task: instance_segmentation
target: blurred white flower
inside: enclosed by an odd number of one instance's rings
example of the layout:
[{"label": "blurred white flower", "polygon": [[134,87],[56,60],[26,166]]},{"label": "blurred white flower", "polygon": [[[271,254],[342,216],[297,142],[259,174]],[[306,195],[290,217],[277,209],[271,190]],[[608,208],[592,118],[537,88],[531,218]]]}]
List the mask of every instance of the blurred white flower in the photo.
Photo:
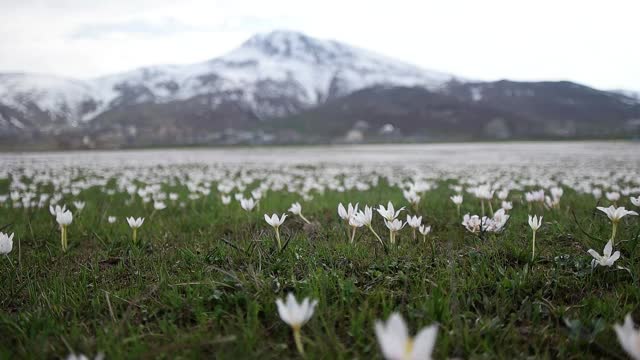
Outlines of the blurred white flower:
[{"label": "blurred white flower", "polygon": [[375,326],[376,336],[384,357],[388,360],[431,360],[434,348],[438,330],[437,325],[433,325],[425,327],[418,332],[415,338],[411,338],[406,324],[399,313],[393,313],[388,319],[386,323],[377,319]]},{"label": "blurred white flower", "polygon": [[631,317],[631,314],[627,314],[623,325],[617,324],[613,326],[620,344],[630,357],[636,360],[640,360],[640,331],[635,329],[635,325]]},{"label": "blurred white flower", "polygon": [[297,349],[301,355],[305,354],[300,331],[301,327],[307,323],[312,316],[318,303],[318,300],[311,300],[307,297],[300,303],[298,303],[295,297],[292,293],[289,293],[284,303],[282,299],[277,299],[276,302],[277,308],[280,318],[292,328]]}]

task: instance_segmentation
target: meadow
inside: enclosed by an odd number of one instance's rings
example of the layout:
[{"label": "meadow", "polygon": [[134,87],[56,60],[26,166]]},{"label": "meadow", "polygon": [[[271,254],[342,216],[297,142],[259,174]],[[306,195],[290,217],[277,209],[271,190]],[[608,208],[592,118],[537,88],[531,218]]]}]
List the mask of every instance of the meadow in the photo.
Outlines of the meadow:
[{"label": "meadow", "polygon": [[[433,359],[625,359],[640,355],[626,352],[613,326],[623,322],[627,314],[640,321],[640,295],[640,218],[632,213],[614,221],[598,206],[640,211],[640,144],[619,142],[531,143],[280,148],[0,154],[0,232],[13,235],[11,251],[0,257],[0,359],[66,358],[70,353],[109,359],[147,358],[172,359],[392,359],[395,345],[405,359],[430,358],[428,353],[416,354],[418,346],[433,342]],[[309,318],[294,326],[284,321],[275,301],[289,295],[318,301]],[[411,335],[428,326],[437,337],[424,341],[387,333],[387,342],[376,334],[376,322],[386,320],[395,312],[405,320]],[[619,251],[619,258],[594,264],[590,248],[600,254],[611,239],[612,251]],[[265,214],[288,215],[277,229],[265,221]],[[340,216],[337,206],[352,203],[362,212]],[[533,214],[540,222],[533,253]],[[640,345],[640,336],[627,327],[628,340]],[[141,225],[127,221],[126,217],[145,218]],[[392,231],[394,217],[402,227]],[[370,220],[364,210],[367,205],[372,207]],[[63,232],[69,246],[63,251]],[[461,196],[459,207],[451,198]],[[73,221],[64,220],[67,209]]]}]

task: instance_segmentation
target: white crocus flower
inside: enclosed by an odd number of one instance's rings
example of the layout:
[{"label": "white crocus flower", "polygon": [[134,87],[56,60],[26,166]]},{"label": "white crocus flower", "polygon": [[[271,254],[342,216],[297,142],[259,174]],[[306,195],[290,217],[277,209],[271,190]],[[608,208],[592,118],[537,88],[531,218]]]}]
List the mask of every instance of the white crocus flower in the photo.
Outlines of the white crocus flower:
[{"label": "white crocus flower", "polygon": [[296,202],[291,205],[291,207],[287,210],[290,212],[295,215],[297,215],[301,217],[307,224],[310,224],[310,222],[302,213],[302,207],[300,203]]},{"label": "white crocus flower", "polygon": [[56,217],[58,213],[67,211],[66,210],[66,205],[64,205],[61,207],[58,205],[50,205],[49,210],[51,215],[55,217]]},{"label": "white crocus flower", "polygon": [[354,207],[351,203],[348,204],[348,208],[346,210],[342,203],[341,202],[338,206],[338,214],[341,219],[345,221],[350,221],[353,216],[358,212],[358,203],[356,203]]},{"label": "white crocus flower", "polygon": [[407,219],[406,224],[408,225],[412,228],[413,234],[413,239],[416,240],[416,230],[421,226],[422,220],[422,216],[418,217],[419,216],[413,216],[413,217],[408,214],[407,215]]},{"label": "white crocus flower", "polygon": [[386,226],[390,231],[390,242],[391,244],[395,244],[396,240],[396,235],[406,224],[407,223],[403,223],[401,220],[395,219],[393,221],[389,221],[385,220],[385,224]]},{"label": "white crocus flower", "polygon": [[14,233],[11,233],[11,235],[0,232],[0,255],[8,255],[12,251],[13,245],[13,241]]},{"label": "white crocus flower", "polygon": [[420,225],[419,230],[420,233],[423,237],[423,242],[426,242],[426,237],[431,231],[431,226]]},{"label": "white crocus flower", "polygon": [[538,218],[535,214],[534,216],[529,215],[528,220],[529,225],[532,230],[533,233],[532,238],[532,262],[535,258],[535,250],[536,234],[538,230],[541,226],[543,217],[542,216]]},{"label": "white crocus flower", "polygon": [[227,205],[230,204],[231,200],[231,196],[227,195],[222,195],[221,197],[221,201],[223,205]]},{"label": "white crocus flower", "polygon": [[366,226],[374,235],[383,246],[384,247],[385,245],[381,238],[375,231],[372,226],[372,216],[373,218],[372,208],[368,206],[365,206],[364,210],[359,211],[354,215],[352,220],[354,224],[358,224],[361,226]]},{"label": "white crocus flower", "polygon": [[304,350],[300,330],[303,325],[307,323],[312,316],[318,303],[318,300],[310,300],[310,298],[306,298],[300,303],[298,303],[295,297],[292,293],[289,293],[285,302],[281,299],[277,299],[276,302],[277,307],[280,318],[292,328],[297,349],[302,356],[304,354]]},{"label": "white crocus flower", "polygon": [[160,201],[155,201],[154,204],[154,210],[158,210],[156,211],[162,210],[166,208],[166,204],[164,202]]},{"label": "white crocus flower", "polygon": [[76,208],[78,211],[79,212],[83,210],[86,204],[85,202],[81,201],[74,201],[73,203]]},{"label": "white crocus flower", "polygon": [[73,216],[71,211],[67,210],[62,212],[58,212],[56,215],[56,220],[60,226],[61,232],[61,242],[63,251],[66,251],[68,249],[67,226],[71,224],[73,220]]},{"label": "white crocus flower", "polygon": [[505,210],[506,211],[512,210],[513,206],[512,202],[506,201],[502,201],[501,206],[501,208]]},{"label": "white crocus flower", "polygon": [[637,330],[631,317],[631,314],[627,314],[623,325],[615,324],[614,328],[619,342],[623,348],[629,355],[629,356],[635,360],[640,360],[640,331]]},{"label": "white crocus flower", "polygon": [[607,199],[608,200],[615,203],[620,199],[620,193],[616,192],[606,192],[605,195]]},{"label": "white crocus flower", "polygon": [[112,224],[116,222],[117,218],[114,216],[108,216],[108,220],[107,218],[109,224]]},{"label": "white crocus flower", "polygon": [[140,228],[144,222],[145,219],[140,217],[141,218],[127,217],[126,220],[132,230],[132,238],[134,245],[137,241],[137,232],[138,228]]},{"label": "white crocus flower", "polygon": [[277,214],[272,214],[271,218],[266,214],[264,214],[264,217],[265,221],[275,229],[277,242],[278,244],[279,250],[282,250],[282,245],[280,236],[279,232],[279,228],[284,222],[287,216],[288,215],[284,214],[280,217],[279,218]]},{"label": "white crocus flower", "polygon": [[638,207],[640,207],[640,196],[639,196],[635,198],[634,197],[630,197],[630,200],[632,204]]},{"label": "white crocus flower", "polygon": [[387,221],[393,221],[399,216],[400,212],[404,210],[404,206],[396,211],[395,210],[393,204],[389,200],[387,207],[386,209],[383,205],[379,205],[379,209],[376,209],[379,214]]},{"label": "white crocus flower", "polygon": [[255,208],[256,204],[256,203],[253,198],[247,198],[249,199],[241,198],[240,201],[241,207],[245,210],[249,212],[250,212]]},{"label": "white crocus flower", "polygon": [[410,338],[407,326],[401,315],[397,313],[393,313],[388,319],[386,323],[379,320],[376,321],[375,328],[376,336],[384,357],[388,360],[431,360],[434,348],[438,330],[437,325],[433,325],[425,327],[418,332],[415,338]]},{"label": "white crocus flower", "polygon": [[621,207],[617,208],[612,205],[607,208],[601,207],[597,207],[597,209],[605,213],[612,223],[612,231],[611,240],[615,243],[615,238],[619,221],[625,216],[629,215],[637,217],[638,213],[634,211],[629,211],[624,208],[626,207]]},{"label": "white crocus flower", "polygon": [[594,268],[599,265],[601,266],[605,266],[609,267],[613,265],[616,260],[621,256],[619,250],[612,254],[613,244],[612,240],[609,240],[605,246],[602,257],[597,251],[589,248],[588,253],[594,258],[592,261],[592,267]]}]

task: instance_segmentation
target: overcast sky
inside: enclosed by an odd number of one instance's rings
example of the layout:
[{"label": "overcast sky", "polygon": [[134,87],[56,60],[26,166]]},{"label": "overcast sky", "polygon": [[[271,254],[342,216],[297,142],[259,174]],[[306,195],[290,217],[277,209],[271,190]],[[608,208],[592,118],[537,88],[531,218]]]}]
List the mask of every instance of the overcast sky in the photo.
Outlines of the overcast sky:
[{"label": "overcast sky", "polygon": [[0,72],[40,72],[80,78],[89,78],[152,64],[183,64],[203,61],[226,53],[255,33],[278,29],[297,30],[312,36],[338,40],[424,67],[480,80],[507,78],[517,80],[568,79],[604,89],[618,88],[640,90],[640,1],[539,0],[535,1],[497,0],[388,1],[332,0],[311,1],[295,0],[220,0],[104,0],[0,0]]}]

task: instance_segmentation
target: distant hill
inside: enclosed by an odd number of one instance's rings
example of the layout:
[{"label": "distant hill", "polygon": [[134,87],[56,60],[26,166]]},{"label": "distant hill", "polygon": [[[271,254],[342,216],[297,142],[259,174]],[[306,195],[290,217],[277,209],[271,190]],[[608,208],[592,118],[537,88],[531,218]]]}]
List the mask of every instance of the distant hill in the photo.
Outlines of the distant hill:
[{"label": "distant hill", "polygon": [[368,141],[400,141],[574,137],[602,137],[629,136],[640,129],[640,100],[633,92],[597,90],[571,82],[475,82],[444,73],[424,69],[338,42],[316,39],[297,32],[277,31],[255,35],[229,54],[199,64],[154,66],[89,80],[78,80],[38,74],[0,74],[0,142],[7,146],[63,148],[206,144]]}]

